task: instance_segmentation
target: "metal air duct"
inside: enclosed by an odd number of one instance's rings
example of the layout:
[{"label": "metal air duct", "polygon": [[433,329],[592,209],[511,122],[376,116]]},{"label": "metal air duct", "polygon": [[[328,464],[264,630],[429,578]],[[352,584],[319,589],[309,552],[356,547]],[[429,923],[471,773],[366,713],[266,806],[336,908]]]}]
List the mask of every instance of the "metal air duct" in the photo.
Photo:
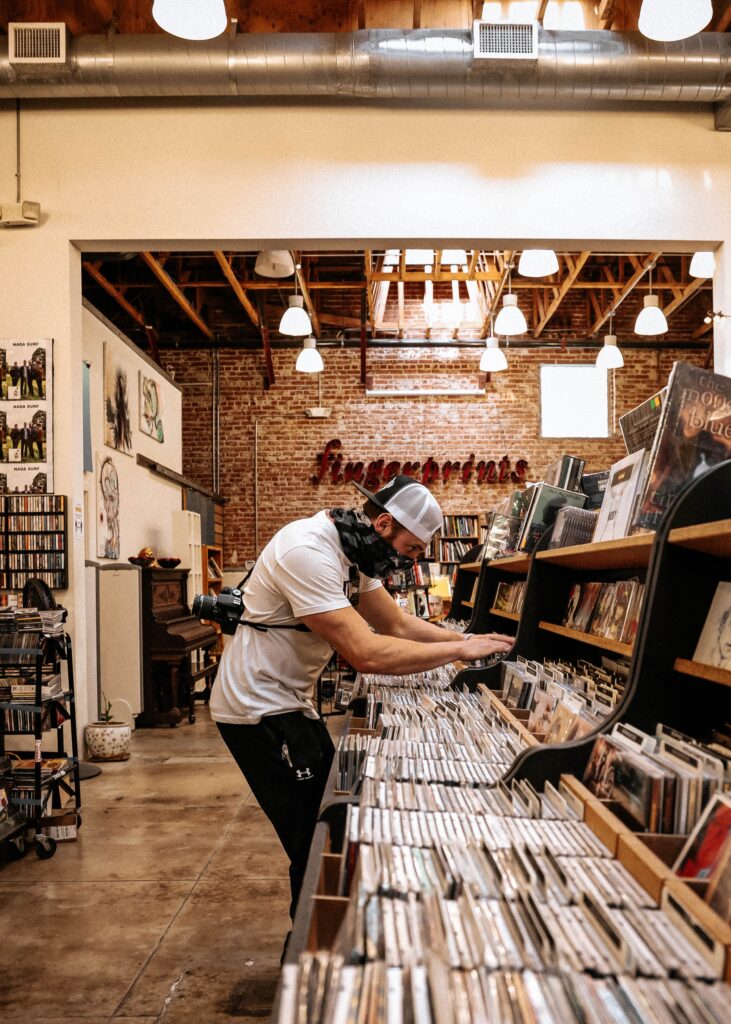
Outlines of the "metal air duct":
[{"label": "metal air duct", "polygon": [[717,115],[717,127],[731,128],[731,36],[724,33],[702,33],[681,42],[659,43],[637,34],[605,31],[539,32],[537,60],[473,60],[472,32],[460,30],[376,30],[347,33],[261,34],[230,34],[211,41],[193,43],[164,34],[83,36],[69,41],[66,66],[42,71],[9,63],[6,39],[0,42],[0,98],[185,97],[324,97],[488,107],[498,101],[551,104],[617,103],[646,101],[724,103]]}]

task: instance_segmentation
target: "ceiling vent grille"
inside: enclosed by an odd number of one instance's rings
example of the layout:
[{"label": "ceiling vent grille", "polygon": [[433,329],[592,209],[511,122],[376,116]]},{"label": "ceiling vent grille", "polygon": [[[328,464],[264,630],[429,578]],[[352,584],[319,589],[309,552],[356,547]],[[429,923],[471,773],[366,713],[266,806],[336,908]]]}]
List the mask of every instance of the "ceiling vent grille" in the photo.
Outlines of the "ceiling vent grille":
[{"label": "ceiling vent grille", "polygon": [[475,21],[473,27],[473,46],[475,59],[503,59],[538,60],[538,35],[536,22],[515,23]]},{"label": "ceiling vent grille", "polygon": [[9,40],[9,63],[18,65],[57,65],[66,63],[67,37],[67,28],[64,22],[50,23],[12,23],[8,24]]}]

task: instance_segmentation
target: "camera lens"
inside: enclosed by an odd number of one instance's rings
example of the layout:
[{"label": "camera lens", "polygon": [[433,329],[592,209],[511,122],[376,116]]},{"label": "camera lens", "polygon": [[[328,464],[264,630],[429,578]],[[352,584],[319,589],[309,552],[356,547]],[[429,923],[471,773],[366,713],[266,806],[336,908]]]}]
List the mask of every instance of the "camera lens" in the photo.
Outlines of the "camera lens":
[{"label": "camera lens", "polygon": [[192,613],[195,617],[210,619],[215,613],[216,600],[214,597],[199,594],[194,596],[192,603]]}]

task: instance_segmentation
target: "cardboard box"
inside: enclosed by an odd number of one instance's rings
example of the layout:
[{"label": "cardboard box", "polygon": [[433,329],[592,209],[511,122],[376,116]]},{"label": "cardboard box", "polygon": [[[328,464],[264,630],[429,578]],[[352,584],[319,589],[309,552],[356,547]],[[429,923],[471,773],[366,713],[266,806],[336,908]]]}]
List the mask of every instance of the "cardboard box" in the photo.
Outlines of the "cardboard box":
[{"label": "cardboard box", "polygon": [[52,810],[41,819],[41,832],[59,842],[66,842],[75,841],[77,837],[77,819],[75,809]]}]

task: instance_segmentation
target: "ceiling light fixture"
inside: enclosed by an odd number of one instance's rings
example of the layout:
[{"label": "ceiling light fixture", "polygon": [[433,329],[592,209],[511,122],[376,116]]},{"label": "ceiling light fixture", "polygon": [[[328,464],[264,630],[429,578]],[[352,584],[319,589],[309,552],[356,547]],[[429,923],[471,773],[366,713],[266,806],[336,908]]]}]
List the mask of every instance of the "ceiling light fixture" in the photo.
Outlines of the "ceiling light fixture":
[{"label": "ceiling light fixture", "polygon": [[649,283],[650,293],[643,298],[643,307],[636,320],[634,328],[635,333],[644,336],[654,336],[668,332],[668,326],[666,318],[659,305],[659,297],[652,293],[652,273],[653,265],[649,269]]},{"label": "ceiling light fixture", "polygon": [[224,0],[154,0],[152,7],[152,16],[160,28],[172,35],[189,40],[203,40],[213,38],[223,33],[227,26],[227,17]]},{"label": "ceiling light fixture", "polygon": [[296,294],[289,297],[289,304],[282,317],[279,327],[279,332],[285,335],[299,337],[303,337],[310,334],[312,330],[311,320],[304,308],[304,301],[302,296]]},{"label": "ceiling light fixture", "polygon": [[696,251],[692,257],[689,269],[689,275],[698,278],[712,278],[715,270],[715,259],[713,251]]},{"label": "ceiling light fixture", "polygon": [[523,276],[538,278],[552,275],[558,272],[559,268],[557,257],[555,251],[551,249],[529,249],[523,251],[519,260],[518,271]]},{"label": "ceiling light fixture", "polygon": [[295,266],[293,258],[290,252],[286,250],[259,251],[255,264],[255,271],[259,276],[276,279],[290,277],[295,271]]},{"label": "ceiling light fixture", "polygon": [[316,347],[316,341],[314,337],[307,337],[303,339],[303,346],[298,355],[295,367],[296,371],[307,373],[317,373],[324,370],[324,364],[321,356]]},{"label": "ceiling light fixture", "polygon": [[731,314],[726,314],[721,311],[715,312],[710,310],[704,317],[703,321],[705,324],[716,323],[725,318],[731,318]]},{"label": "ceiling light fixture", "polygon": [[698,33],[707,26],[713,15],[712,0],[643,0],[638,23],[639,31],[647,38],[662,42],[682,40]]},{"label": "ceiling light fixture", "polygon": [[597,368],[604,369],[610,369],[621,368],[624,364],[624,360],[621,352],[617,345],[617,337],[612,333],[613,314],[610,318],[609,328],[610,333],[604,337],[604,343],[597,356],[595,364]]},{"label": "ceiling light fixture", "polygon": [[509,293],[503,297],[503,305],[495,321],[495,333],[507,336],[513,336],[525,333],[528,328],[525,316],[519,308],[517,296],[511,293],[511,264],[508,269],[508,281]]},{"label": "ceiling light fixture", "polygon": [[480,361],[479,368],[481,372],[500,372],[505,370],[509,367],[504,353],[499,347],[498,338],[492,334],[486,338],[486,349],[483,353]]}]

